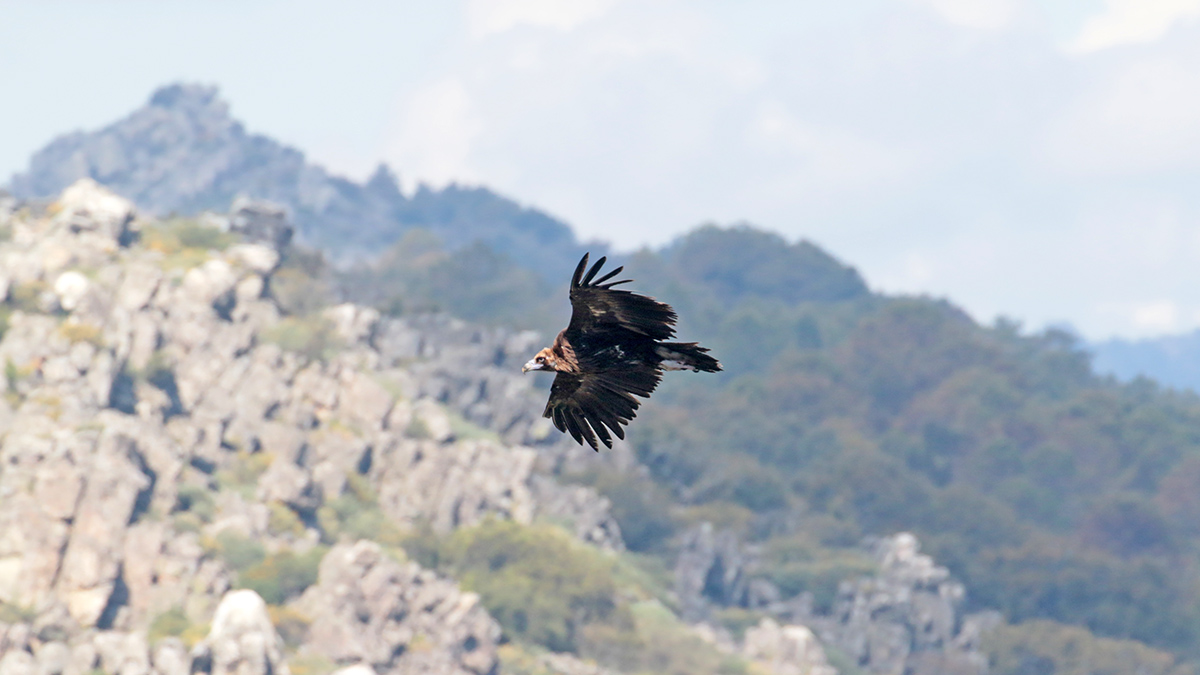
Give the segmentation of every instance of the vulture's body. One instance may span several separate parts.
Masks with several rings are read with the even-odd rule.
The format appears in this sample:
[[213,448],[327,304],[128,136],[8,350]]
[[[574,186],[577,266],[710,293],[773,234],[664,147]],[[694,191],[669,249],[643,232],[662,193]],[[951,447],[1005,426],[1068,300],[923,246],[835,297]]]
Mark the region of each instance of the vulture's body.
[[597,439],[611,449],[613,435],[624,439],[623,426],[633,419],[640,404],[635,396],[649,397],[660,381],[664,370],[721,371],[720,363],[696,343],[667,342],[675,333],[676,314],[671,307],[652,298],[614,287],[631,280],[609,281],[624,268],[619,267],[597,278],[606,258],[601,258],[588,270],[586,253],[573,274],[570,290],[572,316],[568,327],[559,333],[551,346],[541,350],[522,370],[551,370],[557,373],[544,414],[560,430],[598,450]]

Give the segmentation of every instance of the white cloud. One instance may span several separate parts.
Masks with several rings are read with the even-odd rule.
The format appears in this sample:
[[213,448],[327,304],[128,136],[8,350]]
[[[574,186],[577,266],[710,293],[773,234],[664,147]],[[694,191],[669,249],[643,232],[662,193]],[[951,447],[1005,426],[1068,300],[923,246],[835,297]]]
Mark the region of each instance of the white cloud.
[[1200,15],[1200,0],[1108,0],[1105,9],[1085,22],[1077,37],[1068,46],[1068,51],[1076,53],[1088,53],[1119,45],[1152,42],[1162,37],[1177,23]]
[[1181,312],[1175,302],[1168,300],[1161,300],[1134,307],[1132,313],[1132,322],[1138,328],[1148,333],[1164,333],[1177,331],[1180,327],[1179,323]]
[[399,126],[389,147],[388,155],[393,166],[401,167],[405,175],[414,174],[424,181],[439,185],[454,181],[472,180],[477,178],[470,163],[474,142],[486,128],[474,111],[470,93],[460,80],[449,78],[434,83],[416,91],[404,107]]
[[616,4],[617,0],[469,0],[467,7],[468,31],[475,38],[501,33],[523,25],[568,31],[603,15]]
[[1103,73],[1095,90],[1084,94],[1052,125],[1047,150],[1053,164],[1077,173],[1105,173],[1126,175],[1158,170],[1200,166],[1200,72],[1179,55],[1163,55],[1122,64]]
[[912,3],[930,8],[936,12],[944,19],[953,24],[970,28],[994,30],[1007,27],[1017,15],[1018,6],[1016,0],[908,0]]
[[[913,168],[914,159],[910,153],[904,153],[870,140],[845,127],[808,122],[779,101],[767,100],[745,122],[747,143],[741,149],[775,161],[770,165],[773,175],[760,174],[758,186],[778,186],[780,193],[769,197],[777,200],[789,193],[823,194],[825,198],[834,197],[845,191],[858,192],[873,184],[898,179]],[[770,196],[768,191],[759,189],[751,192],[761,198]]]

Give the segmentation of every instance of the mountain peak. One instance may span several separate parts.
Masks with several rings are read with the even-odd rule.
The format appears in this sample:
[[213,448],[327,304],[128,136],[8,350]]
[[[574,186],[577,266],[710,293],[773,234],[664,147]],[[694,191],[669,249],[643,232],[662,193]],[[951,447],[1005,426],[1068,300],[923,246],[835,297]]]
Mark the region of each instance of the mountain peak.
[[365,187],[370,192],[390,200],[404,200],[399,187],[399,180],[397,176],[386,163],[380,163],[367,181]]
[[219,98],[219,89],[215,86],[181,83],[174,83],[160,88],[153,93],[149,101],[149,106],[185,111],[198,110],[217,110],[227,115],[229,105]]
[[216,85],[173,83],[157,89],[142,107],[100,130],[65,134],[33,155],[27,172],[12,177],[11,190],[17,198],[50,198],[80,179],[89,178],[134,201],[144,212],[190,214],[206,211],[225,212],[238,196],[270,201],[285,207],[294,220],[300,241],[322,249],[331,259],[343,262],[375,256],[399,240],[404,231],[418,226],[434,233],[449,248],[461,248],[479,240],[500,253],[525,261],[546,278],[561,278],[584,251],[568,225],[537,210],[525,208],[484,188],[427,190],[411,201],[401,193],[395,173],[383,163],[365,184],[343,179],[308,161],[303,152],[262,135],[250,134],[231,114]]
[[234,195],[220,187],[222,177],[241,161],[249,140],[240,124],[230,117],[228,104],[220,98],[217,87],[176,83],[156,90],[146,105],[98,131],[73,133],[61,136],[33,155],[27,172],[12,177],[12,191],[19,198],[49,198],[82,178],[90,178],[135,201],[140,208],[153,212],[186,212],[207,209],[226,210]]

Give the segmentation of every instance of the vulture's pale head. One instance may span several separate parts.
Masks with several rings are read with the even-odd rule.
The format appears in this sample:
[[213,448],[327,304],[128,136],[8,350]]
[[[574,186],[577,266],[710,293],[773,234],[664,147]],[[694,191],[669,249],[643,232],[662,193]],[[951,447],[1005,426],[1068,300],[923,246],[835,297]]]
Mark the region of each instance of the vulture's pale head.
[[522,371],[526,372],[534,370],[556,370],[557,362],[556,356],[550,347],[543,349],[536,354],[534,358],[530,360],[523,366]]

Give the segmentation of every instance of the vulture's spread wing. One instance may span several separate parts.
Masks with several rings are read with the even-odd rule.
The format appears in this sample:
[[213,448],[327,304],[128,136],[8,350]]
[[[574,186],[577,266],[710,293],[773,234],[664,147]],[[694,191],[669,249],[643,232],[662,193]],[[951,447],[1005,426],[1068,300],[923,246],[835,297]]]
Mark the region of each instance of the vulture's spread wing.
[[550,418],[559,430],[568,433],[579,443],[585,442],[598,451],[597,436],[607,447],[612,448],[612,434],[624,440],[624,432],[621,425],[626,424],[635,416],[639,403],[633,394],[648,398],[661,378],[660,372],[652,366],[640,366],[635,368],[583,371],[576,373],[558,373],[553,383],[544,416]]
[[675,313],[670,306],[645,296],[614,287],[632,280],[607,281],[622,271],[624,267],[618,267],[597,278],[596,276],[607,259],[602,256],[591,268],[587,270],[588,255],[584,254],[572,278],[570,292],[572,307],[572,317],[565,332],[568,339],[577,346],[616,333],[629,332],[655,340],[666,340],[674,336]]

